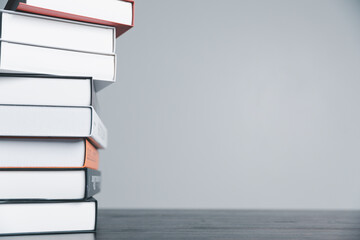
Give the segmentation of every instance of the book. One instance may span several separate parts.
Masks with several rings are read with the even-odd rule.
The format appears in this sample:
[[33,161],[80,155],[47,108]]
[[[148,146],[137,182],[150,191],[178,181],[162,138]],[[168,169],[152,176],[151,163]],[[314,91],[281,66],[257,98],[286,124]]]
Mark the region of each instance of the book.
[[19,12],[0,10],[0,26],[1,30],[0,34],[0,38],[4,40],[22,43],[66,49],[81,51],[85,51],[103,53],[114,53],[116,41],[115,42],[116,32],[114,27],[86,23],[82,22],[66,20],[57,18]]
[[99,171],[87,168],[75,168],[71,169],[65,168],[39,168],[35,169],[23,168],[0,168],[0,182],[5,183],[0,185],[0,199],[3,200],[80,200],[88,198],[94,195],[100,191],[100,185],[101,179]]
[[89,168],[97,170],[99,165],[99,154],[97,149],[87,140],[83,138],[18,138],[0,137],[0,168]]
[[4,105],[0,104],[0,136],[15,137],[76,137],[87,138],[98,148],[105,148],[107,144],[107,130],[99,117],[93,107],[75,107],[53,106],[35,106],[13,105]]
[[116,27],[117,36],[119,36],[131,28],[134,23],[134,0],[106,0],[108,1],[100,0],[51,0],[53,1],[45,0],[9,0],[4,9],[11,10],[15,10],[34,13],[79,21],[87,22],[112,26]]
[[92,232],[96,230],[97,203],[95,199],[92,198],[85,201],[33,201],[6,201],[0,202],[0,235],[14,235],[27,234],[54,233],[77,232]]
[[[116,54],[104,54],[70,50],[66,49],[56,48],[27,44],[9,41],[0,40],[0,72],[21,73],[31,73],[50,74],[64,76],[86,76],[93,77],[95,84],[95,89],[97,92],[111,83],[115,82],[116,76]],[[36,56],[36,61],[34,61],[34,56]]]
[[79,77],[31,74],[0,73],[0,103],[3,104],[28,105],[47,105],[70,106],[93,106],[97,108],[96,94],[94,89],[93,82],[91,77]]
[[20,234],[16,234],[4,235],[1,236],[1,240],[96,240],[95,235],[95,233],[91,231],[92,232],[76,232],[72,233],[66,232],[62,232],[55,234],[38,234],[34,233],[24,236]]

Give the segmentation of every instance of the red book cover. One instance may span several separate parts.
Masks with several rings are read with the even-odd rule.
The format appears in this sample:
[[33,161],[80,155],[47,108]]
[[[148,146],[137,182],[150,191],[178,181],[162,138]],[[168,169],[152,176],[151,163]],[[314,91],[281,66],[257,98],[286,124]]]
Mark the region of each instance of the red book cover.
[[132,24],[130,25],[123,24],[109,21],[100,19],[83,16],[64,12],[48,9],[30,5],[23,2],[19,2],[15,1],[19,4],[15,7],[13,1],[12,4],[7,4],[6,9],[26,12],[43,15],[60,18],[78,21],[91,23],[105,25],[112,26],[116,28],[116,37],[118,37],[134,26],[134,0],[122,0],[124,1],[132,3]]

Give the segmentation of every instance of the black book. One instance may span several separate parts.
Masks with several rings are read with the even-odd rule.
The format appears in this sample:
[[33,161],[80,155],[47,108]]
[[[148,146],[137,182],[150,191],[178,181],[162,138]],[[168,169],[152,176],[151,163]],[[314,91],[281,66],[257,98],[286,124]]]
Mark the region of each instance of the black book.
[[0,201],[0,235],[11,235],[34,234],[64,233],[75,232],[92,232],[96,230],[97,208],[97,201],[92,198],[85,201]]
[[0,185],[0,200],[82,200],[91,197],[100,191],[101,176],[99,171],[87,168],[23,168],[2,168],[0,171],[0,182],[4,183]]

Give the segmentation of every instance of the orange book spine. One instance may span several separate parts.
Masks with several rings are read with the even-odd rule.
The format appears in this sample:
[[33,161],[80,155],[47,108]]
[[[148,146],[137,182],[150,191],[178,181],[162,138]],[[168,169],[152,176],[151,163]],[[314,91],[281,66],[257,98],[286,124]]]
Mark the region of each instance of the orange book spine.
[[85,140],[85,156],[83,168],[84,167],[93,169],[98,170],[99,166],[99,153],[97,149],[87,140]]

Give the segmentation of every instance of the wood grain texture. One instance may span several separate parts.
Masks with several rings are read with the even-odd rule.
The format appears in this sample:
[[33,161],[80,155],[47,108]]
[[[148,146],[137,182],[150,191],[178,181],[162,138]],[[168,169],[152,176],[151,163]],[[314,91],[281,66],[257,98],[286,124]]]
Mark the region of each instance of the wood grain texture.
[[95,236],[98,239],[145,239],[149,240],[174,239],[219,239],[226,240],[245,239],[268,240],[272,239],[277,240],[302,240],[306,239],[325,240],[360,240],[360,211],[277,211],[213,210],[100,210],[98,222],[98,230]]

